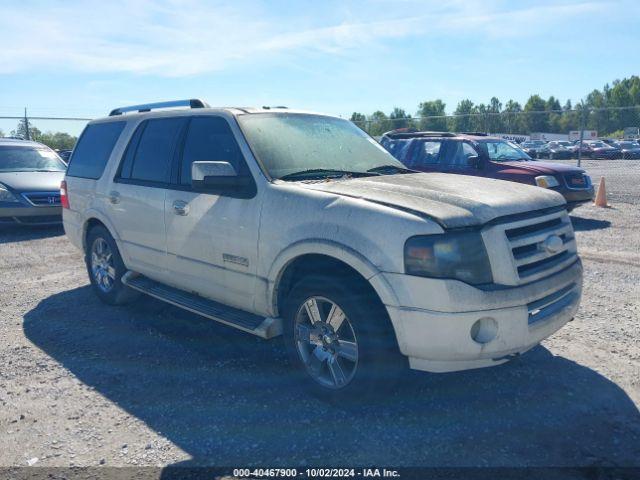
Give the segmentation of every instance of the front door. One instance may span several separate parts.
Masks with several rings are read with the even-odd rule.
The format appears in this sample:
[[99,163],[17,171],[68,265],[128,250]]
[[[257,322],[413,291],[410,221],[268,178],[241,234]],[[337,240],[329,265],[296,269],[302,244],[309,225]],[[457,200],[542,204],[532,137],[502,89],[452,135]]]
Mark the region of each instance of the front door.
[[184,145],[175,174],[176,187],[167,191],[165,199],[165,221],[167,236],[168,267],[171,273],[170,282],[175,286],[244,310],[252,310],[257,268],[259,216],[261,207],[260,192],[252,198],[239,198],[222,194],[196,193],[191,190],[191,164],[195,161],[228,161],[240,175],[250,175],[245,161],[228,123],[224,118],[216,116],[198,116],[191,118],[184,141]]

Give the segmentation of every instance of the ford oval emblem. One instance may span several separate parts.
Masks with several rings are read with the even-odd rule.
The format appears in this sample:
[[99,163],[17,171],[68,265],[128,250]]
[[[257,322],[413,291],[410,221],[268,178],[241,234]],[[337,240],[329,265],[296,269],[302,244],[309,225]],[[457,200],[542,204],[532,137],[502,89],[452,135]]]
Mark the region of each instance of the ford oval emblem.
[[550,235],[544,240],[543,244],[544,250],[551,254],[559,253],[563,246],[563,240],[557,235]]

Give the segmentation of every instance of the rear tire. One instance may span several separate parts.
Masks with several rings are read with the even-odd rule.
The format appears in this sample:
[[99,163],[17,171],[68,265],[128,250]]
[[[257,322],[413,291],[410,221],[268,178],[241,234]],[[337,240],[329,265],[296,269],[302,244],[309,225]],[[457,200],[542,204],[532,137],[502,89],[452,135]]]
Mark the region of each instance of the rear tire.
[[139,293],[123,284],[121,280],[123,275],[128,271],[123,262],[115,241],[106,228],[102,226],[95,226],[88,232],[86,245],[85,260],[88,274],[94,291],[102,302],[112,305],[120,305],[128,303],[139,297]]
[[371,398],[393,386],[406,370],[406,360],[399,353],[394,332],[385,308],[368,290],[361,279],[337,281],[327,277],[317,276],[303,279],[293,287],[284,304],[284,339],[289,358],[296,374],[296,381],[304,388],[313,394],[329,401],[362,400],[367,397]]

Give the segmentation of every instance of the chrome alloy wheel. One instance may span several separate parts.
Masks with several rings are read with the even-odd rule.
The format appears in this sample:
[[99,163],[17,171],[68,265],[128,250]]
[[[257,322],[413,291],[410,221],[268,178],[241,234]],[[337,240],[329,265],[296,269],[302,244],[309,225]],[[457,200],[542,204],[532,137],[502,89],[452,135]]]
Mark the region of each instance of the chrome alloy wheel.
[[91,257],[90,261],[92,274],[96,284],[104,293],[109,293],[113,287],[115,282],[116,274],[115,268],[113,264],[113,256],[109,245],[104,238],[98,236],[93,243],[91,249]]
[[329,299],[323,297],[315,296],[309,298],[301,305],[296,314],[294,332],[296,349],[307,371],[315,381],[327,388],[338,389],[347,385],[353,378],[356,372],[358,364],[358,347],[356,335],[350,322],[340,307]]

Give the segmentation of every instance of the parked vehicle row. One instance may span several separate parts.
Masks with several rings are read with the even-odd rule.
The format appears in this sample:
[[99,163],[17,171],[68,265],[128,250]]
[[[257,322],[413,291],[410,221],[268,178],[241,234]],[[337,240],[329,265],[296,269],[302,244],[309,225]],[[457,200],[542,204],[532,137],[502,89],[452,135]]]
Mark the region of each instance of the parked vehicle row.
[[583,158],[604,159],[636,159],[640,158],[640,144],[635,141],[624,140],[620,141],[611,139],[604,139],[600,140],[588,140],[572,142],[570,141],[553,141],[547,142],[539,140],[524,142],[519,146],[532,158],[561,159],[577,158],[579,153]]
[[[439,132],[392,131],[384,134],[380,143],[396,158],[409,168],[425,172],[443,172],[505,180],[537,186],[556,191],[564,196],[569,211],[580,205],[593,199],[594,190],[591,179],[583,169],[573,166],[535,161],[518,145],[502,139],[478,134],[458,134]],[[549,147],[549,153],[556,147]]]

